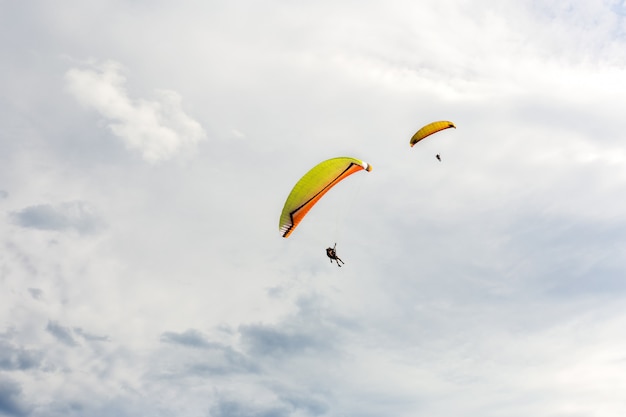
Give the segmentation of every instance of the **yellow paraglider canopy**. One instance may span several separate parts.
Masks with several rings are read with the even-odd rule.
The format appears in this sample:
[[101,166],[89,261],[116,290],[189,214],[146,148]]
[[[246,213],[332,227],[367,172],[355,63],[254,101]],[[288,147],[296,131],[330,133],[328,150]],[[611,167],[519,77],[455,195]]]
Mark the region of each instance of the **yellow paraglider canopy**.
[[371,171],[372,167],[366,162],[350,157],[340,157],[327,160],[318,164],[305,174],[296,184],[287,198],[279,222],[279,229],[283,237],[287,238],[294,230],[314,205],[335,185],[350,175],[361,170]]
[[419,129],[413,136],[410,141],[410,146],[413,147],[416,143],[429,136],[442,130],[450,128],[456,128],[453,122],[447,121],[437,121],[428,124]]

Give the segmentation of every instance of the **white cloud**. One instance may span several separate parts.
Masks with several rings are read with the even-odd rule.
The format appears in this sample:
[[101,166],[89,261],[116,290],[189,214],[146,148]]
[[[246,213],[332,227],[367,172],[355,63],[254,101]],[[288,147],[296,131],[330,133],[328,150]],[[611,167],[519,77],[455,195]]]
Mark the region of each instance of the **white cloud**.
[[140,151],[146,161],[155,162],[169,159],[186,147],[194,145],[206,137],[206,133],[198,122],[184,112],[182,108],[182,99],[178,93],[168,90],[157,90],[155,100],[131,99],[125,89],[126,78],[122,75],[122,67],[118,62],[109,61],[99,65],[94,65],[90,68],[73,68],[66,72],[67,87],[74,97],[85,106],[93,108],[101,114],[114,134],[123,140],[129,148]]

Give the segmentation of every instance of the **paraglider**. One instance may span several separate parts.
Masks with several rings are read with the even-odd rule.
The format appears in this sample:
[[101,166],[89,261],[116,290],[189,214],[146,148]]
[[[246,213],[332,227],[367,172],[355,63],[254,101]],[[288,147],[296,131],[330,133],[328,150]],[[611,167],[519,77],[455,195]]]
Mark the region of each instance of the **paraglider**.
[[440,154],[436,154],[435,156],[437,160],[441,162],[441,158]]
[[333,187],[338,183],[354,173],[361,171],[371,171],[372,167],[367,163],[358,159],[349,157],[340,157],[327,160],[320,163],[307,172],[294,186],[286,200],[279,221],[279,229],[283,237],[287,238],[295,229],[315,204]]
[[336,242],[335,244],[331,249],[330,247],[326,248],[326,252],[327,256],[330,258],[330,262],[332,265],[333,260],[337,262],[337,267],[341,267],[344,262],[337,256],[336,251]]
[[453,122],[447,121],[437,121],[428,124],[419,129],[413,136],[410,141],[410,146],[413,147],[417,143],[427,137],[433,134],[446,129],[451,128],[456,128]]

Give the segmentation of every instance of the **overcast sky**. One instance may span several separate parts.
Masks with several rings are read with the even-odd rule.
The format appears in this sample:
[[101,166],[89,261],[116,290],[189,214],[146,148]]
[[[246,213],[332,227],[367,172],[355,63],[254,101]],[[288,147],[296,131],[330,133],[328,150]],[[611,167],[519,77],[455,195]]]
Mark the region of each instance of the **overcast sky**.
[[[65,0],[0,2],[0,415],[15,417],[91,416],[260,417],[623,417],[626,413],[626,116],[626,4],[624,0],[222,1]],[[277,223],[286,197],[297,180],[316,163],[337,156],[356,156],[374,167],[351,176],[328,193],[287,240],[280,236]],[[410,147],[409,139],[424,123],[449,119],[457,125]],[[336,242],[344,268],[330,263],[323,250]]]

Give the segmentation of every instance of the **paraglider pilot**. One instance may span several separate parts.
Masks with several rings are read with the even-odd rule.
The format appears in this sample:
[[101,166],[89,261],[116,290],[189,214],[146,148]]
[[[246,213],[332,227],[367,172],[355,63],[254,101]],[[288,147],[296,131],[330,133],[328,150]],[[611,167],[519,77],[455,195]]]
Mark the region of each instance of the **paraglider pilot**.
[[437,160],[441,162],[441,159],[440,154],[436,154],[436,156]]
[[336,242],[333,248],[328,247],[326,250],[326,253],[329,258],[331,263],[332,263],[334,259],[337,263],[338,267],[342,267],[341,266],[344,262],[337,256],[336,251]]

